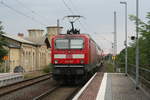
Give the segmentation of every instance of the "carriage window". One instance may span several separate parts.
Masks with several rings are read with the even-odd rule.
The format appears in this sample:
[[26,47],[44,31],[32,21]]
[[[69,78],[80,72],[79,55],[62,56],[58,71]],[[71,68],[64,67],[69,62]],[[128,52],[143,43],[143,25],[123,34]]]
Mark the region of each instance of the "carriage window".
[[70,48],[73,49],[82,49],[83,47],[83,39],[71,39],[70,42]]
[[55,42],[55,48],[58,49],[69,49],[69,40],[67,39],[57,39]]

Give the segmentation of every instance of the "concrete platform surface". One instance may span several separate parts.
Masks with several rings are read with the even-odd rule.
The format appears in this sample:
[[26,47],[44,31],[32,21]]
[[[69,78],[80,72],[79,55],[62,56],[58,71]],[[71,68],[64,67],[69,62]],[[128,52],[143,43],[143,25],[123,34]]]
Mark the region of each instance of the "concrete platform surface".
[[133,82],[130,78],[131,77],[127,77],[123,74],[111,73],[105,73],[101,84],[100,89],[97,96],[96,100],[150,100],[150,96],[146,95],[141,89],[136,90],[135,88],[135,84]]

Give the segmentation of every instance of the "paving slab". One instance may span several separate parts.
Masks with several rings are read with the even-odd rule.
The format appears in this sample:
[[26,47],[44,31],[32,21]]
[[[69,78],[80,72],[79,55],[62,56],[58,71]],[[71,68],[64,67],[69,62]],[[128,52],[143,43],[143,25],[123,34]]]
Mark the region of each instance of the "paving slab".
[[105,73],[101,84],[100,89],[97,96],[96,100],[150,100],[150,97],[144,93],[141,89],[136,90],[135,85],[128,75],[126,78],[125,74],[119,73]]

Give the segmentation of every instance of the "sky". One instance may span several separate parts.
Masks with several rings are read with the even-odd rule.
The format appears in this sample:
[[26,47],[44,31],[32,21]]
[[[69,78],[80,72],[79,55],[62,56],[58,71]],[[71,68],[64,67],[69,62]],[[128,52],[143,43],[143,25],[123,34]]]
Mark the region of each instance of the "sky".
[[[92,37],[97,43],[104,51],[106,53],[112,53],[112,47],[113,37],[114,27],[113,14],[115,10],[117,13],[117,50],[118,54],[124,47],[125,33],[124,23],[125,25],[125,9],[124,5],[120,5],[120,1],[126,1],[128,4],[128,15],[134,14],[135,16],[136,10],[136,0],[0,0],[0,21],[2,21],[2,25],[4,26],[4,31],[9,34],[13,34],[18,35],[16,34],[20,32],[23,33],[27,36],[28,34],[27,30],[30,29],[42,29],[46,30],[47,25],[48,26],[53,26],[57,25],[56,22],[58,18],[60,21],[60,25],[64,27],[63,33],[64,32],[65,33],[68,28],[70,24],[69,24],[67,19],[64,19],[64,16],[75,14],[73,15],[79,15],[84,16],[84,17],[80,19],[80,23],[79,21],[75,23],[75,26],[81,30],[81,33],[90,34]],[[140,0],[139,15],[140,19],[145,20],[146,13],[150,11],[150,0]],[[128,18],[128,44],[131,42],[130,37],[135,34],[135,26],[133,22],[131,22]]]

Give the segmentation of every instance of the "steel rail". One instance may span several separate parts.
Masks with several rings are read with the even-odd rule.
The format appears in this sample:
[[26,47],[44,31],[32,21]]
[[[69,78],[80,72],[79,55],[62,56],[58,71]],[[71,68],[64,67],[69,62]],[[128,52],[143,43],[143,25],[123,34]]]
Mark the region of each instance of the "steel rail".
[[72,100],[73,98],[77,93],[78,92],[80,91],[81,87],[77,87],[67,98],[66,100]]
[[[4,96],[5,95],[9,94],[16,91],[27,87],[41,82],[46,80],[50,79],[51,75],[50,77],[50,74],[47,74],[43,75],[33,78],[25,80],[15,83],[5,86],[1,87],[0,90],[0,97]],[[6,89],[9,88],[13,88],[9,90],[9,89],[5,91],[2,90]],[[42,78],[44,79],[39,79]],[[44,77],[46,78],[43,78]]]
[[[52,88],[38,96],[32,99],[35,100],[41,100],[45,97],[49,95],[57,90],[62,86],[58,85],[58,86]],[[78,87],[65,99],[67,100],[71,100],[75,95],[81,88],[82,87]]]
[[59,88],[60,88],[60,85],[57,86],[52,88],[38,96],[32,99],[35,100],[40,100],[48,95],[52,93]]
[[27,79],[17,82],[10,84],[0,87],[0,89],[1,89],[15,85],[25,82],[37,79],[45,76],[49,75],[51,74],[46,74],[32,78]]

